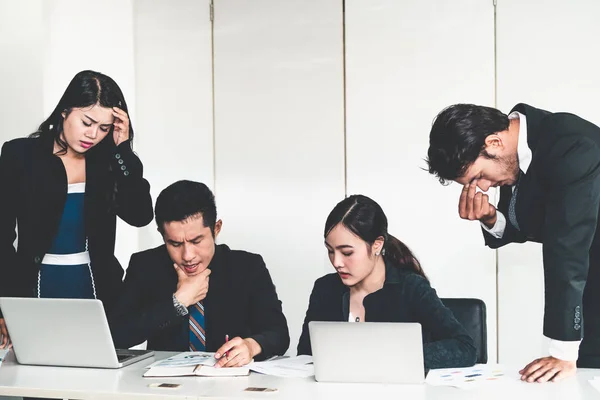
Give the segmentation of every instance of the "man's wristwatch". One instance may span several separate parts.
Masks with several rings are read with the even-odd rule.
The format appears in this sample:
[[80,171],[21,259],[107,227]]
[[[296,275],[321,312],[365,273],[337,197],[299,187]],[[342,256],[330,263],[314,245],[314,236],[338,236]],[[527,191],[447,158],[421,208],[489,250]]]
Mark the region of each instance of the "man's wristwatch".
[[174,293],[172,297],[173,300],[173,304],[176,311],[177,315],[182,316],[184,316],[188,314],[188,310],[186,306],[185,306],[181,303],[179,301],[176,297]]

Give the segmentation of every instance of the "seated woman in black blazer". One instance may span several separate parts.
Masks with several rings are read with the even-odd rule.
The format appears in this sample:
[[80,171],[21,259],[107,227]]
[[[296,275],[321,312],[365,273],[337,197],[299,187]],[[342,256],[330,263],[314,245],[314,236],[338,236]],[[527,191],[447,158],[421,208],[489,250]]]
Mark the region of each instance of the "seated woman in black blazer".
[[298,354],[312,354],[308,325],[309,321],[392,322],[417,322],[422,325],[424,344],[424,361],[426,369],[462,367],[474,365],[476,358],[476,350],[472,339],[449,309],[445,307],[428,281],[418,261],[405,245],[387,232],[387,219],[381,207],[367,196],[353,195],[338,203],[327,219],[325,229],[325,245],[328,251],[330,260],[336,271],[315,281],[298,346]]

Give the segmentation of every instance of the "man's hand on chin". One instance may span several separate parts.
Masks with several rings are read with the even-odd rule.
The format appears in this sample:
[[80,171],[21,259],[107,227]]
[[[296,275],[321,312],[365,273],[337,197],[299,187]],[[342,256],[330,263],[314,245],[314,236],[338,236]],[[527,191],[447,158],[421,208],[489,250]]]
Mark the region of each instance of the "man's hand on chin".
[[529,382],[536,382],[541,383],[550,381],[553,382],[557,382],[567,377],[572,376],[577,372],[576,361],[569,361],[561,360],[550,356],[534,360],[519,372],[521,375],[521,380]]

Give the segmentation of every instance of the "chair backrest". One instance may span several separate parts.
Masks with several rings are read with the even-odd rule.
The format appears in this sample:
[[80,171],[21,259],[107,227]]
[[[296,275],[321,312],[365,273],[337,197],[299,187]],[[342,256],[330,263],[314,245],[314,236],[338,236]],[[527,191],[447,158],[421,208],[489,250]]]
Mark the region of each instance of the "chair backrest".
[[468,298],[445,298],[441,299],[445,306],[451,310],[456,318],[464,327],[469,334],[473,338],[477,351],[477,363],[487,363],[487,336],[486,313],[486,307],[484,302],[480,299]]

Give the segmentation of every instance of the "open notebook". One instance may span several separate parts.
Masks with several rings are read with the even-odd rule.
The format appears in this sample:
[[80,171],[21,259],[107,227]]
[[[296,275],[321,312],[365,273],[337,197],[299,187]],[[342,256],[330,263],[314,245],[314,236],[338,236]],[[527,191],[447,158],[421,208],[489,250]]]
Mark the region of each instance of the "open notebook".
[[150,365],[148,371],[142,376],[147,377],[166,377],[189,376],[204,376],[208,377],[233,376],[244,376],[249,375],[250,370],[248,366],[241,367],[219,368],[214,367],[217,360],[214,357],[214,353],[202,352],[184,352],[163,360],[154,363]]

